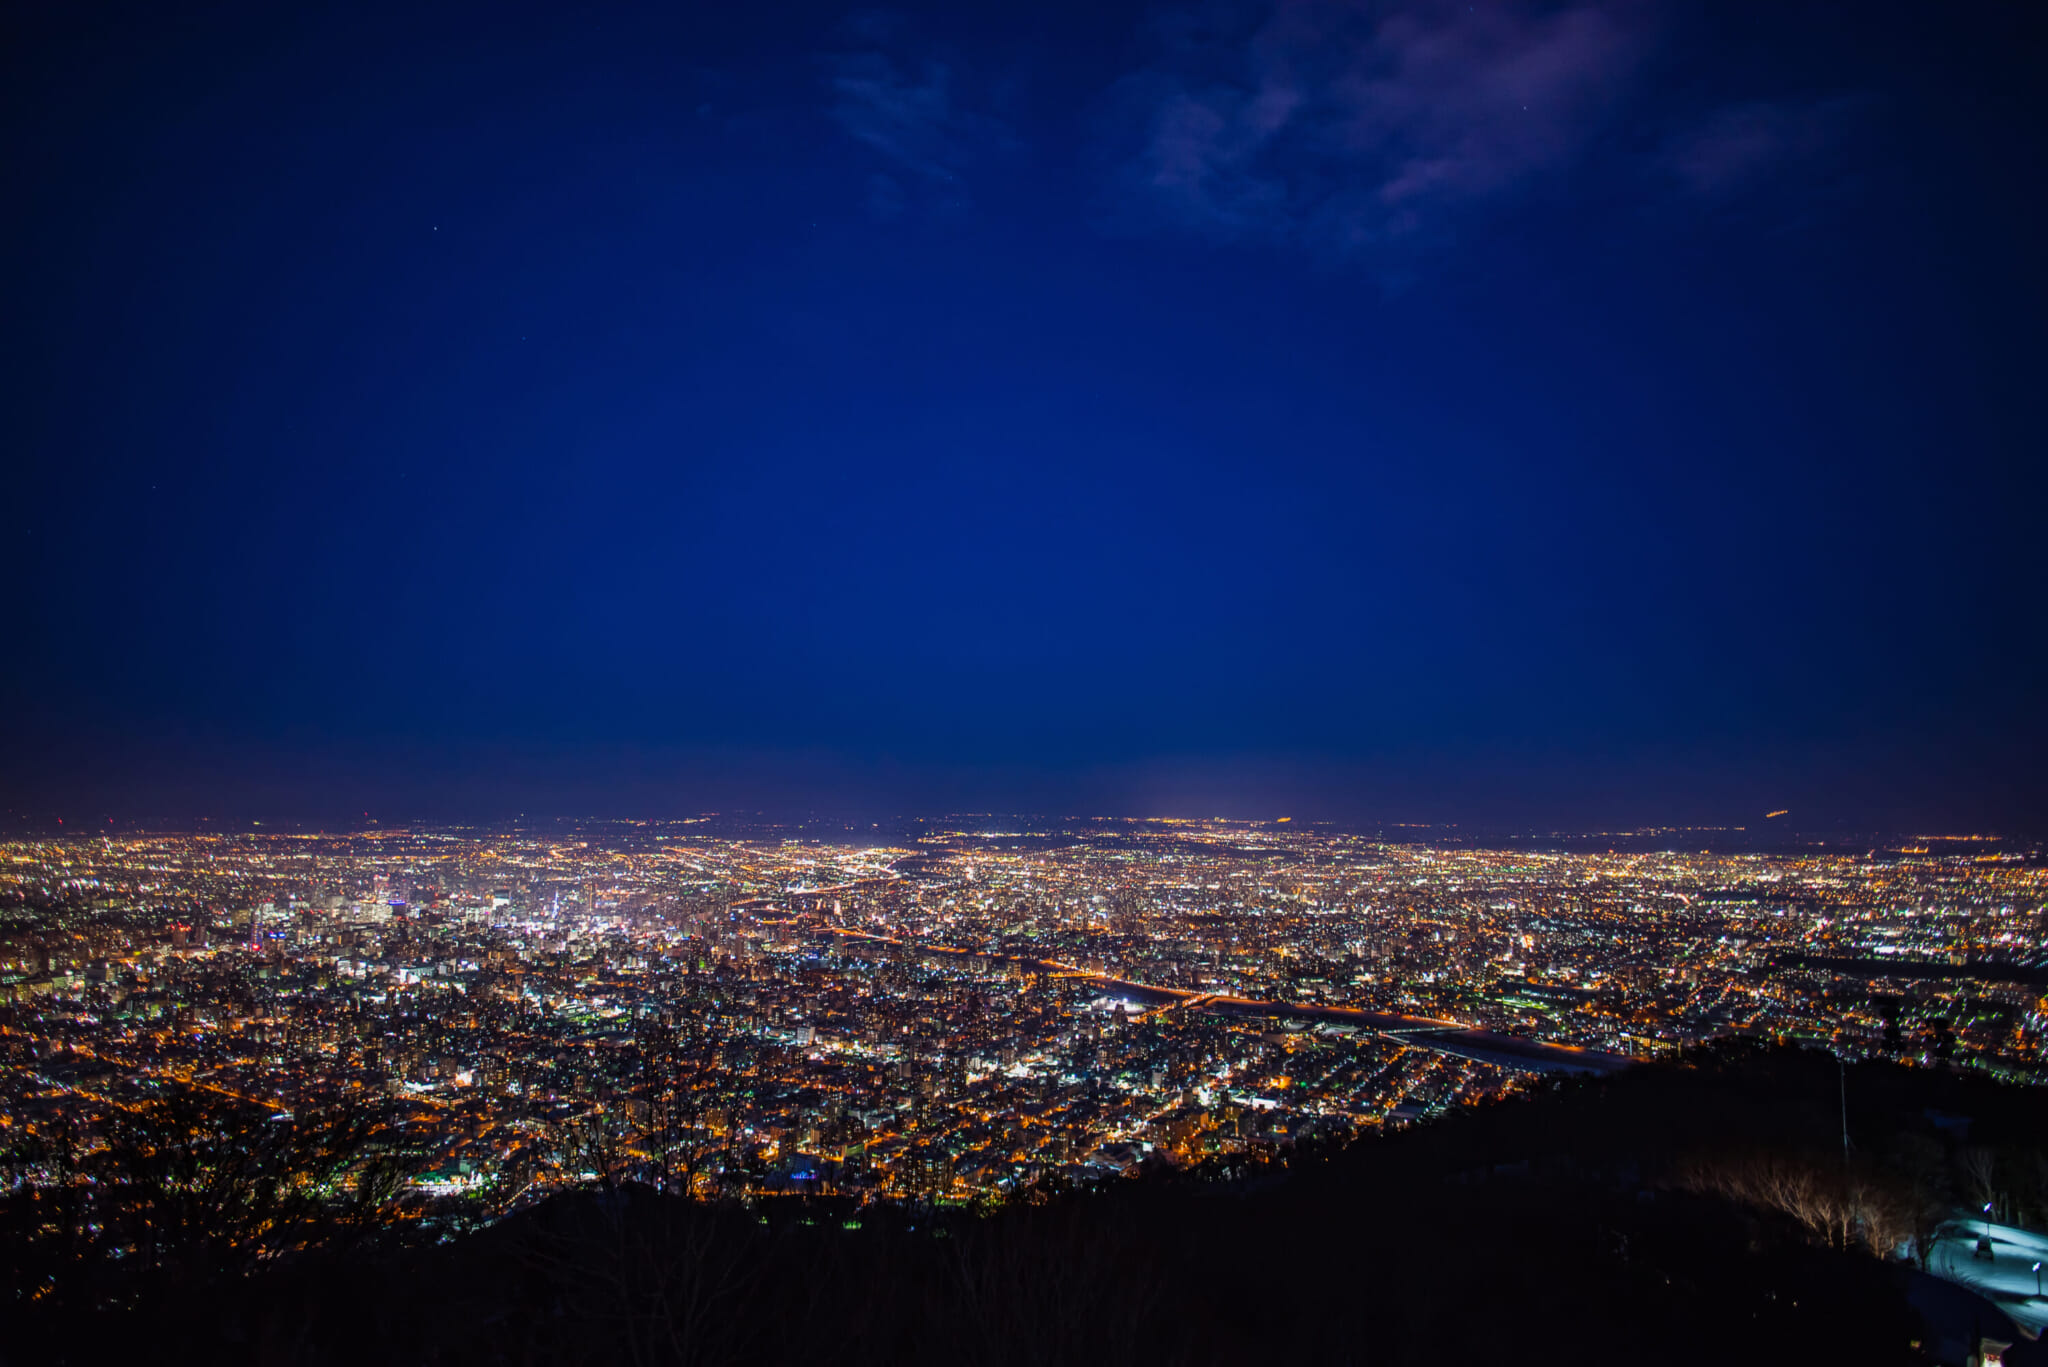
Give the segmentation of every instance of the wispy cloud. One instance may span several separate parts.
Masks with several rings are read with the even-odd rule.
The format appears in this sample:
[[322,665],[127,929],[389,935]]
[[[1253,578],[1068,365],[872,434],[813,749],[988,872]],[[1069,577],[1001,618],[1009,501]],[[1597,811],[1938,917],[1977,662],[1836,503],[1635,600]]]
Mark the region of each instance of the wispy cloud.
[[833,119],[848,136],[875,152],[887,168],[869,177],[868,207],[873,216],[884,219],[900,216],[914,202],[933,203],[955,209],[965,206],[970,170],[1012,140],[1006,123],[962,97],[958,64],[928,53],[920,54],[904,23],[894,16],[866,14],[848,23],[847,34],[861,49],[831,54],[824,58]]
[[938,182],[954,182],[971,157],[955,132],[957,118],[950,91],[951,71],[944,63],[930,62],[915,74],[904,71],[893,58],[879,51],[833,56],[830,84],[837,98],[832,106],[833,117],[848,134],[877,151],[898,168]]
[[1623,3],[1583,3],[1544,8],[1504,3],[1374,6],[1330,0],[1283,3],[1250,33],[1174,34],[1160,63],[1124,81],[1116,102],[1128,142],[1113,166],[1111,213],[1128,224],[1173,227],[1225,238],[1270,238],[1342,250],[1413,234],[1459,206],[1486,200],[1575,162],[1618,109],[1651,48],[1655,31],[1644,8]]
[[[1116,85],[1102,123],[1104,226],[1124,232],[1169,232],[1282,245],[1334,258],[1395,252],[1404,261],[1452,236],[1470,218],[1566,179],[1605,174],[1615,192],[1683,203],[1775,197],[1774,210],[1805,211],[1866,102],[1855,96],[1716,92],[1715,71],[1693,61],[1670,0],[1280,0],[1234,22],[1211,11],[1178,14],[1157,26],[1154,60]],[[1682,94],[1668,92],[1659,77],[1689,66]]]
[[1690,194],[1704,198],[1723,198],[1750,189],[1778,174],[1807,167],[1842,144],[1865,102],[1853,97],[1745,102],[1723,107],[1674,134],[1666,143],[1660,165]]
[[[1672,0],[1196,0],[1210,9],[1169,12],[1150,27],[1152,58],[1111,87],[1095,129],[1099,221],[1113,232],[1167,232],[1284,246],[1342,260],[1374,251],[1410,261],[1492,208],[1515,205],[1551,186],[1608,176],[1607,192],[1684,205],[1791,190],[1782,171],[1811,168],[1840,146],[1862,103],[1853,97],[1717,89],[1712,62],[1694,60]],[[869,155],[865,203],[876,220],[966,209],[971,183],[1018,146],[999,87],[978,79],[957,52],[927,42],[900,16],[868,12],[842,26],[840,50],[822,58],[831,119]],[[1683,70],[1682,94],[1665,88],[1674,70]]]

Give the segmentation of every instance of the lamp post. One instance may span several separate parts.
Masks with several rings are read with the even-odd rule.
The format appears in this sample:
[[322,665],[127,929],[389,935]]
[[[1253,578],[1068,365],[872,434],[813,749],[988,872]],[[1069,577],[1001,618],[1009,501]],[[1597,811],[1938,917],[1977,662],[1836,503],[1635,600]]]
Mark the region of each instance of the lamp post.
[[2037,1286],[2037,1299],[2042,1296],[2042,1270],[2043,1264],[2041,1260],[2036,1260],[2032,1265],[2032,1270],[2036,1276]]

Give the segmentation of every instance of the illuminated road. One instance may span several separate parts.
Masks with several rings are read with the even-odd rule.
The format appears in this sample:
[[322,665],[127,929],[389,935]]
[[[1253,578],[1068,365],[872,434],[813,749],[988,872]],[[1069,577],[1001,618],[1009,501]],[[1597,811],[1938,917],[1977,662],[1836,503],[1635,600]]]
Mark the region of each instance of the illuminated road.
[[1228,1015],[1304,1019],[1351,1025],[1383,1035],[1402,1044],[1523,1071],[1609,1074],[1637,1062],[1630,1057],[1496,1033],[1461,1022],[1376,1012],[1344,1007],[1268,1001],[1141,983],[1058,961],[991,951],[923,944],[878,934],[823,925],[816,927],[836,935],[896,945],[918,953],[955,957],[980,957],[1021,963],[1047,972],[1084,979],[1155,1004]]

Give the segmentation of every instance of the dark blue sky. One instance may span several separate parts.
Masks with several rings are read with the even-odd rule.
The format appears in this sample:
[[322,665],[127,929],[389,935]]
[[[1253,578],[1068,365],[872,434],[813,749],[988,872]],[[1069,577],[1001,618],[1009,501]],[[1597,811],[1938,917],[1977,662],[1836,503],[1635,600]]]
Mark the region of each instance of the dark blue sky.
[[1548,824],[1750,820],[1783,806],[1814,823],[2043,825],[2042,463],[2048,344],[2042,31],[2030,5],[1565,4],[570,8],[15,6],[5,36],[5,572],[11,589],[0,772],[9,805],[34,812],[466,815],[787,806],[1271,813]]

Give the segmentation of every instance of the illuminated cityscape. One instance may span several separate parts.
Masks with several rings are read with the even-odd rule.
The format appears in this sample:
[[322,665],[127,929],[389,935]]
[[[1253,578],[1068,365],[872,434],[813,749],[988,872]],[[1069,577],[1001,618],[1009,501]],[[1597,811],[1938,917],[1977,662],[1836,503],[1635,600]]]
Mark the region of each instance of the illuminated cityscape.
[[2048,504],[2048,4],[1768,0],[1035,0],[1028,4],[82,4],[13,5],[0,29],[6,494],[0,507],[0,1367],[1091,1367],[1106,1364],[2048,1367],[2048,655],[2040,510]]
[[1429,829],[1353,832],[1301,822],[950,817],[861,827],[711,815],[673,822],[550,822],[504,828],[67,836],[1,846],[0,1033],[8,1061],[0,1120],[14,1134],[93,1130],[110,1112],[171,1088],[199,1088],[284,1116],[349,1106],[375,1119],[364,1153],[400,1161],[392,1217],[487,1222],[600,1175],[627,1176],[706,1200],[811,1192],[882,1203],[991,1205],[1170,1167],[1230,1175],[1306,1145],[1333,1145],[1517,1091],[1546,1074],[1607,1073],[1730,1034],[2034,1083],[2048,1066],[2048,866],[2034,849],[1969,837],[1922,837],[1877,848],[1740,852],[1733,832],[1666,831],[1486,845]]

